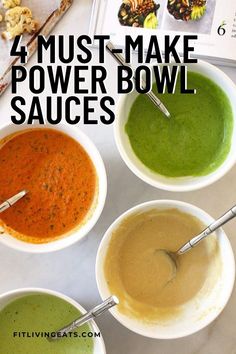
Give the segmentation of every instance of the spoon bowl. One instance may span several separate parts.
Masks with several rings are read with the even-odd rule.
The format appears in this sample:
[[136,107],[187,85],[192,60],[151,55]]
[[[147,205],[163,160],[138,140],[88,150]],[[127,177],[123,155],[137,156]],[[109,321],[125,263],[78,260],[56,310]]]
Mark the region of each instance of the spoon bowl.
[[178,259],[179,256],[189,251],[194,247],[197,245],[209,235],[231,220],[232,219],[236,217],[236,205],[235,205],[215,221],[213,222],[199,234],[191,239],[175,252],[163,249],[157,250],[159,252],[166,255],[171,263],[172,263],[173,272],[171,277],[166,280],[166,284],[167,284],[174,279],[177,273]]
[[157,254],[163,257],[163,256],[165,257],[165,261],[169,262],[167,263],[168,267],[170,270],[168,278],[166,278],[166,281],[164,285],[165,286],[169,283],[176,277],[178,265],[177,253],[173,252],[163,249],[158,249],[157,251],[156,249],[156,254]]

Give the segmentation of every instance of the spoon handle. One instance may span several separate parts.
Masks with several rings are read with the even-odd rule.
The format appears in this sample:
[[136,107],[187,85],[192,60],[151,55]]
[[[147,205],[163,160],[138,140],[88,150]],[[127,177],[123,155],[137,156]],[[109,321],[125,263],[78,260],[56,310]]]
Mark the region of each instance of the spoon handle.
[[228,211],[202,231],[201,233],[190,240],[176,252],[180,255],[184,253],[185,253],[195,246],[213,232],[219,228],[232,219],[236,217],[236,205],[235,205]]
[[[116,49],[113,44],[109,41],[108,41],[106,45],[106,48],[108,51],[118,63],[122,66],[126,66],[130,68],[131,68],[131,65],[125,62],[125,61],[124,57],[120,54],[115,52],[115,48]],[[147,92],[146,94],[153,103],[158,109],[162,111],[167,118],[170,118],[170,114],[166,107],[164,105],[160,100],[153,92],[154,91],[149,91],[151,92]],[[144,80],[142,80],[141,84],[143,89],[144,88],[146,87],[146,84]],[[136,81],[135,75],[134,77],[133,75],[133,80]]]
[[59,339],[63,337],[66,334],[73,331],[77,328],[90,321],[101,315],[107,311],[111,308],[119,303],[119,301],[116,296],[111,296],[103,302],[95,307],[91,310],[78,319],[74,321],[60,330],[56,331],[55,336],[50,336],[50,341]]
[[1,204],[0,205],[0,213],[4,211],[12,206],[18,201],[25,196],[28,192],[25,190],[22,191],[8,199],[4,202]]

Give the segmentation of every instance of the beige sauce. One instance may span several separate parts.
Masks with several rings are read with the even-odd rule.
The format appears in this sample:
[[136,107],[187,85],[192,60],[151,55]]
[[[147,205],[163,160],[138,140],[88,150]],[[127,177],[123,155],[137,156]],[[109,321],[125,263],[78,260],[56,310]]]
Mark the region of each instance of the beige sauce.
[[178,312],[181,305],[194,298],[203,288],[208,289],[214,286],[216,279],[212,274],[218,274],[220,267],[220,260],[218,252],[218,245],[215,236],[211,236],[189,252],[178,257],[178,264],[176,276],[172,279],[174,265],[168,256],[157,250],[164,249],[175,251],[192,237],[201,231],[205,227],[199,220],[192,216],[174,209],[166,210],[153,210],[129,217],[119,225],[113,234],[108,249],[104,265],[105,276],[111,293],[117,295],[120,301],[119,310],[124,313],[146,320],[169,316]]

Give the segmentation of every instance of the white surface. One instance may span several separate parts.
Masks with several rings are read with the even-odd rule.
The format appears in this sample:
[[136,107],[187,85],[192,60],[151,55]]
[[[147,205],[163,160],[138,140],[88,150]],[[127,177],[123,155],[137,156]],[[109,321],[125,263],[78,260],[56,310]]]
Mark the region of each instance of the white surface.
[[[121,159],[114,143],[112,126],[107,127],[101,124],[97,126],[84,126],[80,126],[96,144],[102,155],[107,169],[108,177],[108,195],[106,204],[100,220],[89,235],[87,239],[65,250],[47,255],[26,255],[0,245],[0,293],[20,287],[43,287],[62,292],[76,299],[86,308],[91,307],[100,301],[95,279],[95,259],[98,246],[103,234],[115,218],[129,208],[141,202],[156,199],[178,199],[192,203],[204,209],[212,216],[218,216],[229,207],[236,203],[236,166],[221,180],[202,190],[189,193],[170,193],[158,190],[147,185],[130,172]],[[234,290],[232,297],[224,311],[216,321],[207,328],[192,336],[183,339],[163,341],[147,339],[131,332],[121,325],[109,314],[97,321],[104,337],[108,354],[236,354],[236,291]],[[92,0],[74,0],[74,4],[54,32],[58,34],[64,33],[77,35],[87,33]],[[11,95],[9,88],[0,100],[0,125],[6,124],[10,122],[11,109],[10,104]],[[116,98],[115,85],[113,81],[114,63],[112,58],[108,58],[107,63],[109,70],[109,93]],[[236,221],[232,222],[224,228],[230,239],[234,249],[236,252]],[[236,82],[236,69],[224,68],[225,72]],[[27,93],[27,83],[21,86],[24,87],[25,97],[30,97]],[[36,59],[32,58],[28,67],[34,63]]]

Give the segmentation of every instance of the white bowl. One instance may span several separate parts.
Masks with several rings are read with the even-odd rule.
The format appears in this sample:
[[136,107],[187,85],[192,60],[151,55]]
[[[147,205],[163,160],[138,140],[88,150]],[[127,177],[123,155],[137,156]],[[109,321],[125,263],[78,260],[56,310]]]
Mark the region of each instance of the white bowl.
[[[216,233],[217,241],[219,245],[219,252],[222,265],[222,270],[217,279],[214,287],[206,292],[196,295],[194,299],[183,305],[179,314],[167,320],[159,321],[155,324],[148,324],[119,312],[119,307],[111,309],[111,312],[118,321],[130,330],[147,337],[162,339],[180,338],[194,333],[209,325],[221,312],[229,300],[233,288],[235,276],[235,265],[233,252],[231,246],[227,237],[223,230],[219,229]],[[130,209],[123,214],[109,227],[102,240],[98,250],[96,264],[96,278],[99,291],[103,300],[111,295],[110,291],[107,285],[104,270],[104,263],[109,244],[114,230],[120,225],[124,219],[131,215],[149,210],[175,208],[192,215],[196,217],[204,224],[208,225],[213,221],[212,217],[202,210],[190,204],[178,201],[170,200],[158,200],[144,203],[136,206]]]
[[45,124],[44,126],[38,124],[30,125],[23,125],[19,126],[11,124],[4,127],[0,130],[0,140],[7,136],[27,129],[40,128],[40,129],[49,128],[65,133],[79,142],[89,155],[95,167],[98,179],[98,187],[97,200],[87,220],[77,229],[76,228],[62,238],[49,242],[50,243],[37,244],[25,242],[18,239],[5,232],[0,238],[0,242],[7,246],[8,246],[17,250],[34,253],[43,253],[55,251],[65,248],[84,238],[97,222],[102,212],[105,203],[107,191],[107,179],[104,164],[100,154],[96,147],[88,137],[79,129],[66,124],[62,124],[53,126],[49,124]]
[[[0,296],[0,311],[13,301],[22,297],[30,295],[41,294],[45,294],[54,296],[64,300],[68,303],[69,303],[76,308],[83,314],[85,314],[86,310],[79,304],[75,301],[69,297],[61,293],[46,289],[38,288],[21,288],[23,289],[19,289],[8,292],[1,295]],[[105,345],[101,334],[100,337],[98,337],[94,338],[94,347],[93,354],[106,354],[106,352]],[[100,332],[99,329],[94,321],[90,321],[89,324],[91,328],[91,332],[98,333]]]
[[219,179],[229,171],[236,162],[236,87],[232,80],[222,71],[213,65],[203,61],[200,61],[196,64],[188,64],[188,69],[206,76],[220,86],[227,95],[231,103],[233,112],[234,122],[232,137],[231,150],[223,163],[213,172],[205,176],[172,178],[161,175],[152,171],[143,164],[134,153],[124,128],[127,121],[132,104],[139,94],[135,90],[129,94],[120,96],[117,107],[116,114],[116,119],[114,125],[114,133],[117,146],[121,156],[126,164],[134,174],[147,183],[155,187],[165,190],[178,192],[183,191],[197,190],[211,184]]

